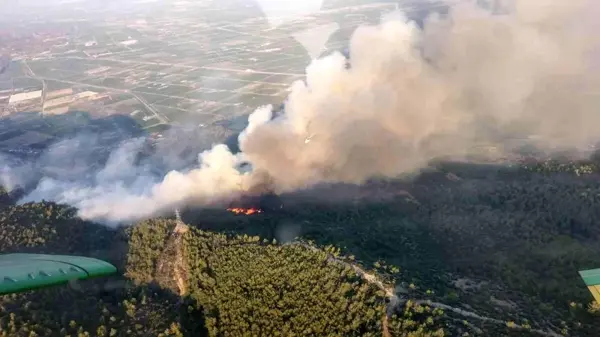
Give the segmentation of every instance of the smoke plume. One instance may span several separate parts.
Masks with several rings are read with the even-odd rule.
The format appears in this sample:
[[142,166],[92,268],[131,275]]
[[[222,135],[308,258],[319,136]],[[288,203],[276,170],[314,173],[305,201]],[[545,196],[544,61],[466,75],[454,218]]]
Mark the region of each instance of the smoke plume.
[[600,37],[595,33],[593,17],[600,7],[596,2],[581,0],[568,3],[550,0],[524,0],[514,2],[514,9],[507,15],[495,15],[470,3],[461,3],[453,7],[447,17],[430,17],[422,30],[396,13],[385,18],[378,27],[358,27],[350,43],[351,68],[346,70],[343,55],[335,54],[314,62],[307,69],[306,82],[295,82],[283,117],[253,128],[240,143],[240,148],[256,170],[268,175],[278,191],[292,190],[323,182],[340,182],[361,183],[374,176],[393,177],[417,170],[438,157],[462,158],[479,144],[492,144],[506,151],[512,151],[510,139],[518,138],[545,150],[583,149],[600,135],[596,107],[600,99],[596,91],[600,77],[596,67]]
[[[199,167],[185,171],[171,171],[162,180],[146,179],[147,175],[134,169],[127,145],[113,153],[105,168],[93,178],[97,183],[85,188],[45,179],[25,200],[35,200],[43,198],[63,201],[78,207],[82,217],[109,222],[133,221],[163,213],[185,205],[200,206],[266,185],[275,192],[293,191],[324,183],[342,182],[360,184],[373,177],[396,177],[415,172],[437,158],[467,158],[479,144],[491,144],[507,154],[517,150],[509,140],[514,139],[546,151],[579,150],[598,140],[600,133],[598,109],[600,105],[598,60],[600,43],[599,26],[594,23],[600,12],[600,3],[593,0],[516,0],[498,15],[466,1],[453,5],[447,15],[429,17],[421,28],[405,19],[401,12],[384,17],[380,25],[357,28],[350,42],[350,68],[343,54],[335,53],[314,61],[307,67],[305,80],[294,83],[283,114],[273,116],[270,107],[260,108],[249,117],[249,125],[239,138],[240,153],[232,154],[225,145],[216,145],[199,156]],[[243,163],[250,163],[251,170],[239,170]],[[136,175],[120,176],[125,171]]]

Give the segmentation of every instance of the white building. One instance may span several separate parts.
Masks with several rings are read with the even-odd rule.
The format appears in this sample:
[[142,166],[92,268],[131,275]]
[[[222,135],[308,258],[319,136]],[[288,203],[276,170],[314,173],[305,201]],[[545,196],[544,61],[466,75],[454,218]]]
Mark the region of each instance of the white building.
[[11,95],[10,99],[9,100],[9,104],[18,104],[18,103],[30,100],[41,98],[42,94],[42,90],[38,90],[38,91],[27,92]]
[[121,45],[127,46],[136,44],[139,42],[136,40],[128,40],[120,42]]

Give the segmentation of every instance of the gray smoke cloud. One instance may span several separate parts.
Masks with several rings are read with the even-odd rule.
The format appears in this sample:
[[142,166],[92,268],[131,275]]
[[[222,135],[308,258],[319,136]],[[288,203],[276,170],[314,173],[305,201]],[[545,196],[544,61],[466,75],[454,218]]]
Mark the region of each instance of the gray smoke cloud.
[[7,192],[11,192],[16,189],[24,186],[31,180],[33,173],[32,167],[28,163],[24,163],[11,156],[0,154],[0,184]]
[[[357,28],[350,42],[350,69],[343,54],[336,53],[314,61],[307,67],[305,80],[294,83],[283,113],[274,117],[270,107],[259,108],[250,116],[248,128],[239,136],[240,153],[234,154],[222,143],[199,155],[197,168],[172,171],[160,180],[135,164],[129,155],[137,143],[128,143],[113,153],[107,165],[95,175],[88,186],[45,179],[25,200],[51,199],[77,206],[82,217],[108,222],[129,222],[157,215],[187,205],[202,206],[265,186],[276,192],[294,191],[323,183],[362,183],[373,177],[397,177],[416,172],[436,158],[466,159],[480,144],[491,144],[507,154],[516,150],[509,140],[519,138],[522,143],[548,151],[581,150],[599,139],[600,126],[597,108],[600,104],[598,61],[600,41],[596,19],[600,13],[600,3],[592,0],[515,0],[498,15],[468,2],[454,3],[448,15],[429,17],[421,29],[398,13],[385,16],[380,25]],[[252,170],[239,170],[242,163],[249,163]]]

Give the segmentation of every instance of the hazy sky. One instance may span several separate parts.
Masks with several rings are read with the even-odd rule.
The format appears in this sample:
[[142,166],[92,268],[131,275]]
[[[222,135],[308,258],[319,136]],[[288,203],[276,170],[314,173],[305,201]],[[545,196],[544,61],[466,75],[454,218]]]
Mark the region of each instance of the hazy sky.
[[[67,13],[78,7],[86,8],[93,12],[96,9],[109,9],[116,12],[133,9],[146,10],[153,7],[171,6],[175,4],[185,4],[196,5],[200,3],[231,4],[239,4],[240,7],[248,5],[259,7],[268,15],[302,15],[317,11],[323,6],[340,5],[348,6],[357,3],[388,2],[396,2],[396,0],[385,0],[381,1],[371,0],[10,0],[8,1],[0,1],[0,16],[7,18],[13,18],[17,16],[20,18],[27,18],[27,16],[42,14],[49,15],[59,15]],[[406,2],[408,1],[398,0],[398,2]]]

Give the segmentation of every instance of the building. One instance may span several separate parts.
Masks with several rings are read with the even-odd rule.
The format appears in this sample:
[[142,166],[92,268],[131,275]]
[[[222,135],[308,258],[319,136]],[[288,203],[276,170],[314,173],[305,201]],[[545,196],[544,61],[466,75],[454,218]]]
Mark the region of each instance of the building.
[[120,42],[121,45],[128,46],[133,45],[138,43],[138,41],[136,40],[128,40]]
[[41,98],[42,94],[42,90],[38,90],[38,91],[27,92],[11,95],[10,99],[9,100],[9,104],[17,104],[31,100]]
[[62,96],[71,95],[73,94],[73,89],[71,88],[66,88],[68,89],[64,89],[52,91],[47,93],[45,97],[46,97],[47,100]]

